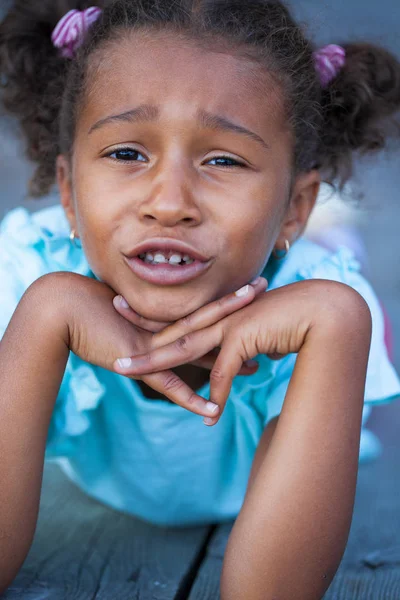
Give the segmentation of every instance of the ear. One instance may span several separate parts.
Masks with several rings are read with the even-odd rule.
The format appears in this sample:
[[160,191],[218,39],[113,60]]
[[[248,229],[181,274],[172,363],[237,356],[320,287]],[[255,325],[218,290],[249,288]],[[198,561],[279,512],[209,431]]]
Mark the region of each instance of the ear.
[[289,241],[290,245],[301,236],[305,228],[316,201],[320,187],[321,179],[319,171],[314,169],[306,173],[301,173],[296,179],[292,190],[290,202],[283,219],[280,232],[277,239],[275,248],[280,250],[285,248],[285,240]]
[[58,155],[56,163],[56,174],[58,186],[60,194],[60,199],[66,216],[70,224],[71,230],[77,228],[72,185],[70,164],[68,158],[64,155]]

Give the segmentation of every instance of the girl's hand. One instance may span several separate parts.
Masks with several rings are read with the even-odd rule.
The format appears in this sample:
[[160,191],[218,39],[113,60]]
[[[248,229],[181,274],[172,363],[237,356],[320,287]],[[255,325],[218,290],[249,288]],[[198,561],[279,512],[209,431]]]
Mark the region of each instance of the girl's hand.
[[[237,297],[230,294],[199,309],[174,323],[152,321],[145,318],[133,310],[121,296],[116,296],[113,300],[114,308],[131,323],[140,328],[157,334],[152,337],[152,345],[153,349],[161,347],[197,330],[203,329],[222,319],[232,311],[240,308]],[[192,364],[206,369],[212,370],[220,350],[215,348],[199,359],[189,362]],[[243,363],[237,375],[245,375],[254,374],[258,368],[258,362],[250,360]],[[259,277],[250,284],[254,287],[255,297],[266,290],[268,283],[265,278]],[[241,289],[245,291],[246,287]]]
[[[217,322],[200,330],[184,334],[181,338],[140,356],[132,357],[129,366],[120,372],[131,376],[146,375],[181,365],[195,360],[217,347],[222,347],[210,375],[211,386],[210,399],[220,407],[219,415],[205,422],[209,424],[215,424],[221,415],[230,391],[233,378],[237,375],[243,363],[259,354],[265,354],[274,359],[278,359],[290,353],[298,353],[306,341],[307,336],[313,327],[323,328],[340,327],[340,310],[353,310],[359,300],[359,294],[348,286],[337,282],[325,280],[308,280],[287,285],[260,295],[249,305]],[[329,334],[326,341],[329,345]]]
[[[113,364],[118,356],[133,356],[151,351],[161,343],[155,336],[162,336],[162,345],[182,336],[185,329],[184,319],[156,335],[129,322],[114,310],[113,303],[114,291],[104,283],[78,274],[61,272],[45,275],[37,285],[50,286],[48,297],[57,299],[56,305],[52,311],[54,318],[65,320],[68,330],[68,348],[86,362],[114,371]],[[155,373],[135,376],[127,375],[133,379],[140,379],[155,390],[180,406],[203,416],[213,414],[210,410],[215,406],[199,396],[171,370],[166,369]],[[263,279],[255,285],[249,285],[247,294],[238,296],[231,294],[198,310],[190,316],[188,323],[192,329],[210,325],[221,320],[227,315],[240,309],[251,302],[259,290],[266,287],[266,281]],[[254,369],[247,368],[253,373]]]

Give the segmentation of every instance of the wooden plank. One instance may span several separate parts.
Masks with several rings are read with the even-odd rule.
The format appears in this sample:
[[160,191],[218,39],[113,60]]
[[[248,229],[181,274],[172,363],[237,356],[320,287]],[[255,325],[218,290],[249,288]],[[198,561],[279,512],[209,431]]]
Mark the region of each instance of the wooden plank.
[[[325,600],[400,600],[400,479],[398,475],[398,466],[400,462],[400,438],[398,432],[400,420],[400,401],[380,408],[374,410],[367,427],[376,432],[383,443],[384,449],[382,456],[372,463],[360,465],[358,477],[356,497],[352,525],[346,550],[339,569],[328,591],[325,595]],[[204,560],[189,596],[189,600],[219,600],[219,583],[225,549],[234,521],[219,526],[212,537]]]
[[18,598],[62,600],[108,600],[116,598],[123,600],[132,598],[139,600],[172,600],[182,594],[192,575],[193,568],[209,533],[209,527],[176,528],[156,526],[113,510],[86,496],[65,476],[57,464],[46,462],[38,524],[31,550],[14,583],[3,597],[6,600],[14,600]]
[[229,521],[218,526],[214,533],[207,550],[206,557],[202,564],[189,596],[188,600],[219,600],[220,597],[219,588],[220,577],[225,550],[228,539],[235,521]]
[[369,572],[365,570],[354,572],[350,569],[343,569],[338,572],[328,591],[324,596],[324,600],[399,600],[400,596],[400,570],[398,569],[387,569],[377,572]]
[[379,459],[369,464],[361,465],[359,470],[355,508],[351,532],[343,561],[347,566],[356,567],[361,565],[367,569],[375,563],[379,569],[379,563],[373,555],[377,553],[382,557],[381,565],[396,566],[396,556],[400,558],[399,548],[400,542],[399,536],[400,530],[400,479],[398,475],[398,467],[400,459],[400,439],[398,433],[400,418],[400,402],[396,401],[392,405],[379,407],[373,412],[369,428],[376,432],[383,445],[383,454]]

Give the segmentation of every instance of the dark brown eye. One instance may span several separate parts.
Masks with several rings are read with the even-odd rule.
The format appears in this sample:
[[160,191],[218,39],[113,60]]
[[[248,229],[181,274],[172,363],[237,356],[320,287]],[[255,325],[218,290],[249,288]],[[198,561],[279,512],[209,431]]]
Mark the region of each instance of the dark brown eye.
[[[207,162],[217,161],[219,163],[215,165],[218,166],[224,166],[229,168],[234,167],[244,167],[246,166],[242,163],[230,157],[226,156],[221,156],[219,157],[215,157],[211,159]],[[231,164],[223,164],[219,161],[225,162],[226,163],[227,162]]]
[[[142,156],[144,158],[142,154],[138,151],[130,148],[123,148],[112,151],[113,152],[107,155],[115,160],[120,161],[138,161],[138,156]],[[143,162],[143,160],[139,160],[139,162]]]

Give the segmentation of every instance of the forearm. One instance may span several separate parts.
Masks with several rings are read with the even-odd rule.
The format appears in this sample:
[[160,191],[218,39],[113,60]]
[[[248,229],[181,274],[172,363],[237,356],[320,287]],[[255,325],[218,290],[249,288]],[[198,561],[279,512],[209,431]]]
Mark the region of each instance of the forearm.
[[341,315],[341,327],[313,328],[299,354],[275,433],[231,533],[225,555],[221,583],[221,600],[234,600],[244,598],[248,600],[314,600],[322,598],[338,567],[346,545],[352,517],[357,476],[361,421],[370,338],[370,318],[367,307],[360,303],[359,310],[355,306],[354,315]]
[[25,293],[12,318],[0,344],[0,562],[0,593],[11,583],[27,554],[35,531],[41,488],[45,447],[49,423],[68,357],[67,328],[48,293],[48,287],[39,281]]

